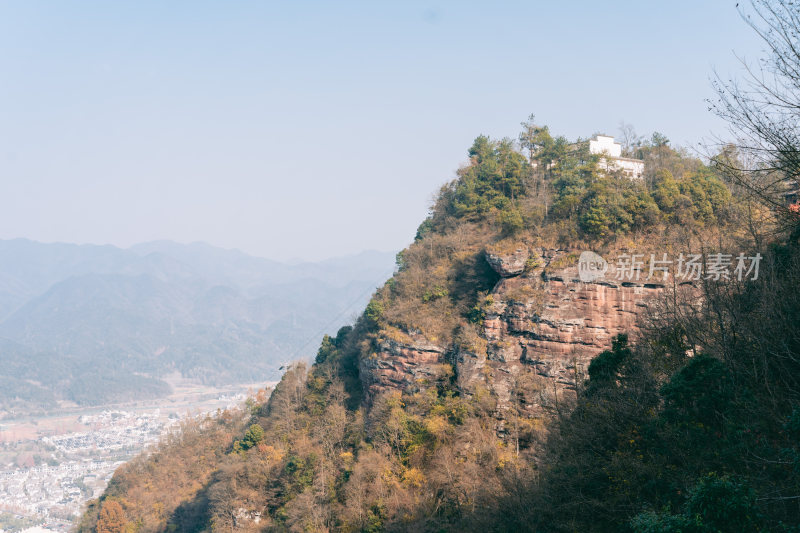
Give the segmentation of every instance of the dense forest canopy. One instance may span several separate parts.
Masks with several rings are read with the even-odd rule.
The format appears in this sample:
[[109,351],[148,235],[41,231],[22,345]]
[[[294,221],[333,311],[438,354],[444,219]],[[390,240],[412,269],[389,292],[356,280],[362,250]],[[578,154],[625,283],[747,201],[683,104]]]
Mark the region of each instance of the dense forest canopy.
[[624,176],[622,170],[603,163],[603,155],[590,153],[588,143],[580,139],[572,143],[562,136],[552,137],[547,126],[535,126],[533,114],[523,125],[518,143],[509,139],[495,140],[480,135],[469,150],[470,164],[459,170],[457,179],[443,187],[431,215],[420,227],[418,237],[433,229],[442,232],[458,221],[480,221],[492,217],[507,236],[528,229],[537,234],[552,234],[556,222],[565,221],[570,233],[557,235],[564,240],[573,240],[577,237],[589,240],[606,239],[633,231],[651,230],[665,224],[687,224],[698,227],[728,220],[731,216],[731,195],[717,169],[688,154],[685,150],[673,149],[663,135],[655,133],[649,141],[638,141],[632,154],[647,162],[644,180],[619,179]]

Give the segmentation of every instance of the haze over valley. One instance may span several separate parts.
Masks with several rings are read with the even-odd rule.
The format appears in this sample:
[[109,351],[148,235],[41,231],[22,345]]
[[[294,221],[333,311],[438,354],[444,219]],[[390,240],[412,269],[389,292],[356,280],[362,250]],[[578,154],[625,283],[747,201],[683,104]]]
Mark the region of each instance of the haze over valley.
[[671,2],[271,1],[135,2],[4,0],[0,10],[0,533],[517,533],[800,533],[800,3],[793,0],[676,0]]
[[167,241],[146,243],[123,249],[112,246],[45,244],[19,239],[0,241],[0,397],[0,420],[29,412],[49,411],[58,407],[100,405],[164,397],[172,391],[165,378],[183,378],[199,384],[215,386],[275,379],[282,364],[311,356],[322,333],[348,323],[378,285],[393,271],[394,253],[371,252],[314,263],[281,263],[199,243],[185,245]]

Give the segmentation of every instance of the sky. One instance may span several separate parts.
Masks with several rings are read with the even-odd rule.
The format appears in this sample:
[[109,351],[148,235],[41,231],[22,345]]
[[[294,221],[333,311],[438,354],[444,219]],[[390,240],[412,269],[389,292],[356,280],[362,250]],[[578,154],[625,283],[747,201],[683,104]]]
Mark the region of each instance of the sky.
[[475,136],[517,137],[520,122],[532,113],[553,132],[574,138],[600,132],[618,134],[620,121],[632,124],[640,135],[660,131],[675,145],[691,147],[726,128],[708,109],[714,69],[724,77],[741,74],[740,58],[756,59],[764,48],[737,13],[735,1],[596,1],[394,2],[150,1],[0,0],[0,237],[127,246],[148,240],[200,241],[278,260],[315,260],[368,250],[398,250],[409,244],[440,186],[453,178]]

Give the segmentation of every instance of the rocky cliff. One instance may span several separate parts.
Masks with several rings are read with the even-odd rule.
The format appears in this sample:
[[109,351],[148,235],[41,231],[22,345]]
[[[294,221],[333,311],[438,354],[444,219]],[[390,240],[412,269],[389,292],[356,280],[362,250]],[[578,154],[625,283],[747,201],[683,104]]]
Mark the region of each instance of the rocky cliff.
[[521,247],[506,253],[484,252],[485,260],[501,277],[483,303],[483,318],[480,331],[483,341],[471,347],[439,345],[416,332],[392,330],[383,332],[374,343],[372,355],[361,360],[360,370],[367,401],[378,393],[393,388],[409,393],[418,391],[441,375],[444,367],[451,365],[459,389],[463,394],[472,395],[481,390],[489,390],[497,402],[497,415],[501,420],[512,402],[519,400],[521,411],[532,417],[542,416],[542,409],[555,402],[567,390],[574,390],[582,380],[591,358],[609,347],[614,336],[621,333],[636,334],[637,317],[648,305],[648,301],[663,290],[663,284],[634,280],[629,282],[613,267],[593,281],[581,281],[578,274],[578,253],[568,250]]
[[[323,339],[313,366],[291,365],[265,405],[250,404],[239,418],[218,419],[227,438],[212,451],[203,438],[176,443],[115,475],[104,498],[124,500],[126,521],[147,524],[138,531],[263,530],[298,531],[490,531],[479,520],[506,495],[524,510],[513,525],[502,527],[506,506],[499,507],[491,522],[497,530],[550,529],[530,525],[556,523],[566,514],[563,530],[590,530],[570,522],[585,512],[587,488],[596,487],[593,518],[633,500],[642,483],[626,474],[641,468],[640,437],[657,426],[642,424],[658,415],[658,391],[644,370],[631,373],[625,363],[638,356],[636,343],[612,342],[617,333],[640,337],[651,330],[637,327],[642,316],[667,319],[675,302],[698,302],[658,297],[673,289],[646,271],[630,256],[703,251],[713,242],[719,250],[736,250],[726,242],[737,233],[724,223],[735,219],[725,185],[712,176],[715,170],[662,146],[651,170],[655,180],[632,181],[604,171],[586,150],[571,149],[536,166],[509,141],[495,142],[481,135],[469,150],[469,161],[441,191],[410,246],[397,255],[397,271],[376,292],[356,322]],[[703,341],[687,335],[663,349],[650,342],[642,353],[678,368],[688,348]],[[549,474],[568,481],[567,506],[545,491],[538,501],[526,496]],[[601,420],[603,436],[560,446],[571,435],[566,424],[573,406],[580,439],[593,434],[583,424]],[[613,463],[619,452],[637,455],[629,468],[610,471],[592,468]],[[619,441],[627,446],[578,461],[581,451]],[[156,486],[169,460],[182,466],[156,491],[139,489]],[[106,503],[88,513],[82,531],[91,531]],[[628,412],[640,429],[634,433],[613,414]],[[208,468],[196,475],[196,457],[211,457]],[[171,484],[196,487],[178,499]],[[671,493],[648,510],[675,503]],[[614,265],[580,249],[600,250]],[[606,492],[624,497],[604,502]],[[560,138],[553,146],[576,146]],[[642,469],[642,478],[651,478],[654,470]],[[165,513],[151,512],[163,500]],[[565,416],[552,425],[555,412]],[[573,485],[573,478],[592,484]]]

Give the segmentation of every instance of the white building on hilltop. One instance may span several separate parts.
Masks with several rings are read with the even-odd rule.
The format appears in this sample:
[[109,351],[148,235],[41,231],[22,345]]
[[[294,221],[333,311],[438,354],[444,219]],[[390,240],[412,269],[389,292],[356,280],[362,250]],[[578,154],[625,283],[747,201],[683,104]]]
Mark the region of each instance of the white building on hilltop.
[[622,157],[622,149],[621,144],[614,141],[614,137],[602,135],[598,135],[589,141],[589,147],[590,153],[604,155],[600,162],[601,166],[605,166],[607,171],[620,170],[629,177],[633,179],[642,179],[644,171],[644,161],[637,159]]

